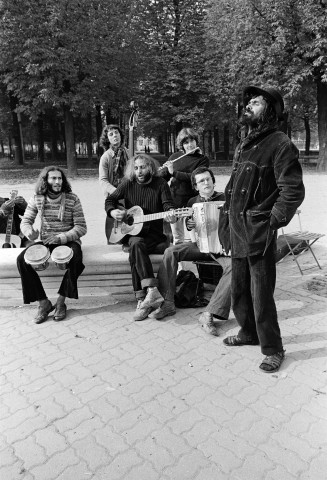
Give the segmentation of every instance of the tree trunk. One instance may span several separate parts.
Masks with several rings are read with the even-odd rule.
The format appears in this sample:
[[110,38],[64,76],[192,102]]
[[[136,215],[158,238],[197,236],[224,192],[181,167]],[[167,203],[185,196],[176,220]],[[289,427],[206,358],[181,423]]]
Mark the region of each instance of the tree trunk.
[[23,165],[24,161],[20,131],[17,112],[15,112],[18,102],[16,98],[13,95],[9,94],[11,113],[12,111],[13,125],[13,129],[14,151],[14,159],[15,163],[19,165]]
[[77,171],[77,163],[75,151],[74,127],[73,115],[69,107],[65,107],[64,110],[65,133],[66,145],[66,156],[67,164],[68,176],[72,178],[76,176],[78,172]]
[[58,146],[59,132],[58,125],[56,119],[53,115],[50,115],[49,119],[49,123],[51,128],[51,155],[52,161],[56,161],[59,157],[58,152]]
[[100,105],[96,105],[96,132],[98,145],[97,150],[97,154],[99,158],[101,156],[103,152],[103,148],[99,146],[99,141],[101,136],[102,130],[102,124],[101,111],[101,107]]
[[224,149],[224,156],[225,160],[229,160],[229,125],[227,124],[225,124],[223,129],[223,133],[224,139],[223,137]]
[[87,149],[88,162],[91,167],[92,164],[93,157],[92,138],[92,116],[91,112],[89,112],[86,119],[87,125],[86,139]]
[[214,150],[216,154],[219,150],[220,145],[219,144],[219,132],[218,125],[215,125],[214,128]]
[[318,170],[321,171],[327,171],[327,83],[322,81],[320,77],[317,82],[317,94],[318,116],[318,129],[319,147]]
[[39,162],[44,163],[45,163],[44,146],[44,127],[42,115],[39,115],[37,122],[38,143],[38,153],[37,158]]
[[311,137],[311,133],[309,119],[309,115],[306,113],[305,112],[304,119],[304,124],[306,136],[305,137],[305,155],[308,156],[310,155],[310,149]]

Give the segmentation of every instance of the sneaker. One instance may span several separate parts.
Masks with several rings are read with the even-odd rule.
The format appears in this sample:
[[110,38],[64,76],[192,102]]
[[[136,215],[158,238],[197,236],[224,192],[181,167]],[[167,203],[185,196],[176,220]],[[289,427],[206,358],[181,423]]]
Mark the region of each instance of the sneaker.
[[216,324],[215,324],[213,319],[213,315],[208,312],[203,312],[199,318],[199,322],[201,325],[204,331],[210,334],[215,336],[219,336],[219,335]]
[[148,287],[147,294],[144,300],[143,301],[143,306],[155,308],[159,307],[160,305],[164,300],[157,288],[158,287]]
[[133,316],[133,320],[135,321],[139,321],[143,320],[147,318],[149,314],[153,309],[152,307],[144,307],[142,298],[141,300],[138,300],[138,303],[135,311]]
[[150,319],[151,318],[154,318],[158,320],[160,320],[166,317],[167,316],[171,316],[175,314],[176,312],[175,304],[173,302],[165,300],[160,307],[159,307],[148,315]]

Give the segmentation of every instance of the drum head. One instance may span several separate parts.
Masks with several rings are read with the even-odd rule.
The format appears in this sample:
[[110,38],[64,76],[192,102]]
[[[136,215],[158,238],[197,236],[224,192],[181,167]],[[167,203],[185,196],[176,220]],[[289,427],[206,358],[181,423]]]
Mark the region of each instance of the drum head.
[[39,244],[37,244],[32,246],[27,249],[24,256],[26,263],[30,264],[31,265],[37,265],[41,264],[45,262],[49,259],[50,255],[50,253],[47,247],[43,245]]
[[53,251],[51,255],[51,259],[56,263],[61,264],[68,263],[71,259],[73,256],[73,251],[70,247],[66,246],[57,246]]

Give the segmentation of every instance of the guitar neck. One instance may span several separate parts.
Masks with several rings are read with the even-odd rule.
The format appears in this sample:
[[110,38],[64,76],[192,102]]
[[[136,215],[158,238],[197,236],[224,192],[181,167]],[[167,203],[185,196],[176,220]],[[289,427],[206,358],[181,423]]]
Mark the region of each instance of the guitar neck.
[[[11,239],[12,228],[14,211],[14,205],[11,209],[11,211],[7,218],[6,234],[5,241],[6,243],[10,243]],[[17,190],[13,190],[11,194],[11,200],[15,199],[18,193],[18,191]]]
[[[134,220],[134,223],[137,223],[152,221],[164,218],[167,213],[168,212],[158,212],[160,213],[156,213],[139,216],[136,216]],[[135,222],[135,220],[137,217],[137,221]],[[171,213],[173,213],[172,211]]]

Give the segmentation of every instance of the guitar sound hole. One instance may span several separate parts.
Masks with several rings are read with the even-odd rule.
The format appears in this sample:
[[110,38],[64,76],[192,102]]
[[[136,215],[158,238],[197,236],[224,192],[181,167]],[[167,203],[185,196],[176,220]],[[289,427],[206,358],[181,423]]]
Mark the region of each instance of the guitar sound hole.
[[133,225],[134,221],[134,220],[133,216],[127,216],[126,222],[128,226],[129,224],[129,226]]

